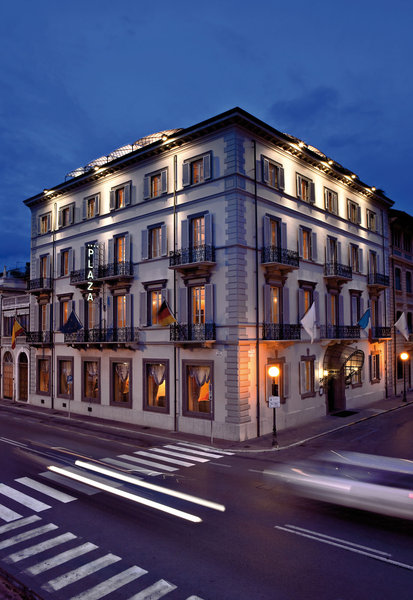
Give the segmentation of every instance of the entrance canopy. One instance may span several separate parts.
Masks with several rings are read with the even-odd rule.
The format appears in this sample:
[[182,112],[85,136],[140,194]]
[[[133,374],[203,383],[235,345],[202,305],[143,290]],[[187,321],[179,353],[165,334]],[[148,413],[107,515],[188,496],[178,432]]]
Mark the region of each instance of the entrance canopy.
[[352,376],[360,370],[363,366],[365,357],[364,352],[347,345],[341,344],[337,344],[327,348],[324,358],[323,369],[328,372],[328,377],[338,377],[342,372],[344,375],[346,380],[350,380]]

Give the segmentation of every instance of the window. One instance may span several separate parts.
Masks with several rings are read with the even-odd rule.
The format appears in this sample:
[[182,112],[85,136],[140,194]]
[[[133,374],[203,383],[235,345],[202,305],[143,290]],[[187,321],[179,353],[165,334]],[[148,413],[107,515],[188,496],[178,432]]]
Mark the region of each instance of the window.
[[269,241],[271,246],[274,247],[281,247],[280,236],[280,223],[279,221],[275,219],[269,218]]
[[100,196],[98,193],[94,195],[90,196],[83,199],[83,219],[91,219],[99,215]]
[[351,325],[357,325],[361,317],[361,302],[360,304],[361,297],[361,293],[354,292],[350,292],[350,297],[351,319]]
[[127,182],[127,183],[117,186],[111,189],[110,194],[110,210],[115,210],[123,208],[131,204],[131,182]]
[[317,239],[316,234],[309,229],[300,226],[299,231],[299,251],[300,257],[304,260],[317,260]]
[[57,395],[64,398],[73,399],[73,358],[66,358],[58,357],[57,360],[58,380],[57,385]]
[[350,261],[350,265],[352,269],[353,272],[360,272],[359,255],[359,247],[353,244],[349,244]]
[[167,226],[161,223],[150,226],[146,229],[142,230],[142,260],[144,260],[166,256],[168,252],[167,243]]
[[47,331],[48,304],[41,304],[39,307],[39,331]]
[[300,392],[301,398],[306,398],[315,396],[315,356],[302,356],[299,364],[300,380]]
[[401,269],[397,267],[395,269],[395,289],[399,291],[403,290],[402,289],[401,280]]
[[[12,331],[14,323],[14,316],[3,316],[3,336],[7,337],[12,335]],[[20,318],[19,321],[20,323]]]
[[183,396],[184,400],[183,413],[187,415],[211,418],[213,411],[212,401],[213,391],[213,362],[183,361],[184,384],[184,391]]
[[40,234],[45,234],[51,230],[51,213],[46,213],[48,214],[41,215],[39,218],[39,230]]
[[151,410],[159,412],[169,412],[169,383],[168,379],[169,365],[169,360],[150,361],[145,359],[143,361],[143,371],[144,391],[143,395],[144,401],[143,406],[144,410]]
[[377,218],[376,213],[368,209],[366,210],[367,224],[367,228],[372,231],[376,232],[377,230]]
[[280,288],[275,286],[270,286],[270,323],[278,324],[280,321]]
[[125,236],[120,236],[115,238],[115,263],[118,264],[125,262],[126,256],[126,240]]
[[161,306],[163,300],[162,295],[162,290],[153,290],[149,292],[150,306],[150,310],[149,312],[150,316],[150,320],[149,325],[158,325],[158,313]]
[[302,200],[309,203],[315,203],[315,189],[314,184],[312,180],[297,173],[296,179],[297,187],[297,197]]
[[167,193],[167,169],[164,169],[158,172],[149,174],[145,176],[144,181],[144,199],[156,198],[163,194]]
[[299,287],[298,292],[298,314],[299,320],[303,317],[312,305],[315,302],[316,322],[319,323],[319,293],[315,290],[316,284],[310,281],[298,280]]
[[408,293],[412,293],[412,275],[410,271],[407,271],[406,274],[406,292]]
[[191,247],[195,248],[205,245],[205,220],[204,216],[200,216],[191,219],[190,240]]
[[45,394],[50,395],[50,357],[46,358],[37,358],[37,394]]
[[194,324],[205,324],[205,286],[201,286],[195,286],[190,288],[191,304],[191,322]]
[[126,327],[127,320],[126,315],[126,295],[119,295],[114,298],[115,310],[115,324],[118,329]]
[[401,248],[401,240],[402,238],[400,230],[393,230],[392,233],[392,243],[395,247],[400,248]]
[[132,375],[131,368],[131,359],[117,360],[111,358],[111,397],[110,404],[116,406],[121,406],[130,408],[132,404],[131,399],[131,379]]
[[149,229],[149,258],[155,258],[161,256],[161,233],[162,231],[160,226]]
[[284,170],[281,165],[270,161],[270,160],[263,156],[262,157],[262,178],[263,182],[276,189],[284,189]]
[[193,185],[201,183],[211,178],[211,153],[207,153],[207,154],[188,160],[183,163],[183,186]]
[[61,267],[60,272],[61,276],[65,276],[69,275],[69,250],[63,250],[60,255],[61,257]]
[[360,224],[361,222],[361,210],[359,205],[353,201],[351,200],[347,200],[347,216],[349,221],[355,224]]
[[40,257],[40,277],[43,278],[47,278],[48,274],[49,258],[48,256],[44,256]]
[[75,206],[73,202],[72,204],[66,206],[59,209],[58,216],[58,227],[61,228],[66,227],[74,223],[74,210]]
[[100,359],[82,359],[82,371],[83,375],[82,386],[82,399],[83,401],[99,403],[100,401]]
[[60,303],[60,327],[63,327],[66,323],[68,319],[69,315],[69,300],[62,300]]
[[375,383],[380,381],[380,354],[378,353],[373,353],[369,355],[369,363],[370,379],[371,383]]
[[338,194],[335,192],[327,188],[324,188],[324,192],[325,210],[333,214],[337,215],[338,213]]
[[369,273],[373,275],[377,274],[378,268],[377,270],[378,258],[376,252],[370,250],[369,255]]
[[100,325],[100,299],[96,298],[92,301],[85,300],[84,307],[84,325],[85,329],[89,330],[98,329]]
[[406,252],[410,253],[411,251],[411,236],[405,232],[403,234],[403,248]]
[[337,264],[338,260],[338,244],[336,239],[332,237],[328,236],[327,239],[326,253],[327,263],[332,263]]
[[327,295],[328,300],[327,307],[327,324],[334,326],[338,325],[339,318],[338,314],[339,308],[339,298],[338,294],[332,293]]

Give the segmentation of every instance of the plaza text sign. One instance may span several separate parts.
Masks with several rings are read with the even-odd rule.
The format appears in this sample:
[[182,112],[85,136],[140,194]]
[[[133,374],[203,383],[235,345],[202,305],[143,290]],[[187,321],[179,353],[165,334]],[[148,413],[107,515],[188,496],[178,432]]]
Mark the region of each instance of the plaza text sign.
[[91,302],[94,300],[93,293],[93,286],[95,278],[94,263],[95,265],[95,253],[98,249],[98,246],[95,244],[91,244],[86,246],[87,256],[87,270],[86,268],[87,274],[86,279],[88,284],[87,291],[87,301]]

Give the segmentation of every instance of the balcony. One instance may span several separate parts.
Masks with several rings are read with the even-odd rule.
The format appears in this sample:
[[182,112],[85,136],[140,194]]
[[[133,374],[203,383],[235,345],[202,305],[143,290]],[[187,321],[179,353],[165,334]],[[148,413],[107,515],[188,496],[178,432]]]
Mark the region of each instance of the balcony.
[[389,287],[390,283],[389,280],[389,276],[379,273],[369,273],[368,275],[367,284],[369,288],[373,291],[374,290],[379,291]]
[[266,267],[267,273],[282,274],[286,274],[294,270],[299,268],[299,256],[297,251],[290,250],[276,246],[270,246],[261,248],[261,264]]
[[286,341],[301,340],[301,325],[297,324],[286,324],[264,323],[263,325],[262,336],[263,340],[279,340]]
[[215,247],[210,245],[201,245],[182,249],[175,251],[170,251],[169,258],[169,268],[177,270],[183,273],[188,272],[195,272],[198,274],[209,271],[216,263],[215,256]]
[[324,264],[324,277],[328,279],[334,279],[338,284],[342,284],[352,279],[352,267],[335,262],[330,262]]
[[30,293],[39,295],[39,294],[51,292],[52,288],[52,279],[49,277],[41,277],[39,278],[30,280],[27,285],[27,289]]
[[216,329],[214,323],[196,324],[183,324],[175,323],[170,326],[170,340],[176,342],[195,342],[202,343],[215,341],[216,337]]
[[99,271],[96,267],[92,271],[93,276],[93,280],[87,278],[88,273],[90,273],[91,269],[82,269],[74,271],[71,271],[70,276],[70,284],[80,288],[85,288],[91,280],[95,286],[98,281]]
[[104,265],[98,267],[97,280],[102,280],[112,282],[119,280],[128,280],[133,278],[133,264],[129,261],[124,261],[120,262],[115,262]]
[[84,329],[71,333],[64,333],[64,342],[69,345],[84,345],[120,344],[135,343],[139,341],[139,332],[138,328],[127,327],[125,328],[106,328]]
[[320,339],[360,339],[360,329],[359,325],[353,326],[329,325],[325,325],[320,327]]
[[381,326],[373,326],[371,329],[371,340],[387,339],[391,339],[391,327]]
[[44,346],[52,344],[52,331],[31,331],[26,333],[26,341],[29,345],[36,346]]

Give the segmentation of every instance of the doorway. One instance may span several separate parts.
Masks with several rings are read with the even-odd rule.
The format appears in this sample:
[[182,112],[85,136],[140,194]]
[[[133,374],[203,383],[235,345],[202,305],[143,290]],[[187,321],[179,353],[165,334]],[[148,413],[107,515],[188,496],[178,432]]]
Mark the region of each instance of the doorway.
[[3,358],[3,397],[6,399],[13,399],[13,358],[11,352],[6,352]]
[[18,370],[18,381],[19,385],[18,390],[18,400],[28,402],[28,359],[25,353],[23,352],[19,355]]

